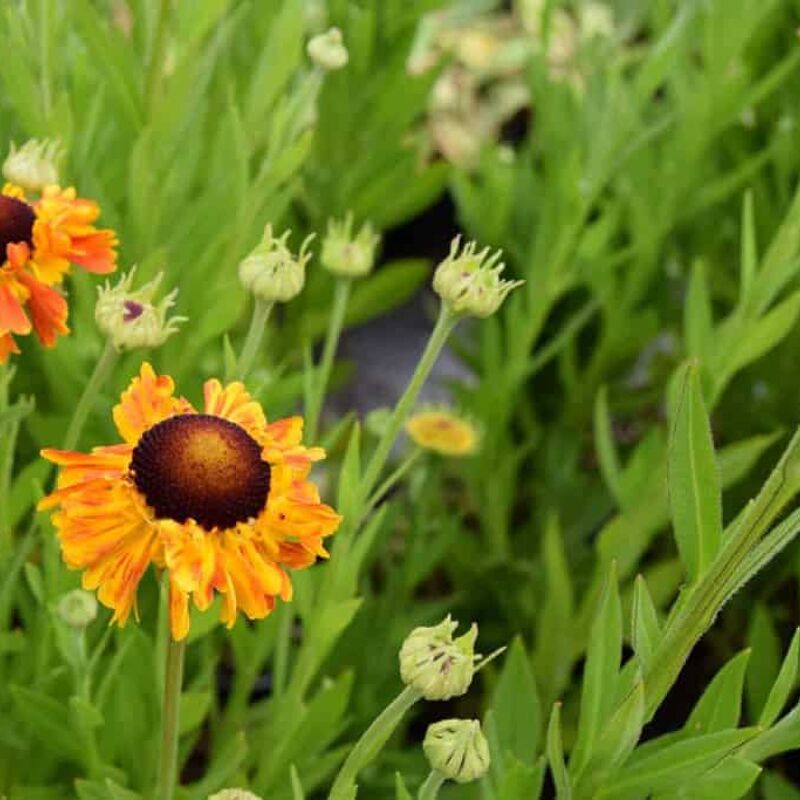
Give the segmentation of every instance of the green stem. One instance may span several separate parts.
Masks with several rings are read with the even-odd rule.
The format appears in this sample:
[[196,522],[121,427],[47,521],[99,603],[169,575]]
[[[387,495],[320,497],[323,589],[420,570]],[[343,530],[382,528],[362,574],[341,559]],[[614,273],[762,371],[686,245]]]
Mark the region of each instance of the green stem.
[[369,497],[379,477],[398,434],[414,403],[425,381],[429,375],[447,339],[458,321],[458,317],[453,315],[443,303],[439,315],[424,352],[406,389],[395,408],[370,460],[362,481],[362,498]]
[[360,771],[374,759],[385,745],[405,714],[421,697],[420,693],[411,686],[406,686],[404,690],[395,698],[373,722],[357,742],[342,766],[334,782],[329,795],[329,800],[351,800],[356,780]]
[[179,710],[183,673],[185,646],[185,640],[177,641],[173,640],[167,626],[168,642],[167,646],[162,717],[162,734],[157,786],[155,800],[172,800],[178,779],[178,748]]
[[249,329],[240,355],[237,361],[235,378],[244,381],[252,368],[256,356],[260,349],[267,322],[273,305],[257,298],[254,305]]
[[308,441],[314,441],[317,435],[320,413],[332,370],[334,359],[344,322],[351,289],[351,281],[346,278],[341,278],[336,281],[333,303],[321,360],[316,378],[313,382],[312,391],[306,412],[305,423],[306,437]]
[[420,448],[416,448],[378,487],[367,500],[363,509],[361,519],[363,520],[381,499],[408,473],[411,468],[419,459],[423,452]]
[[62,446],[66,450],[74,449],[78,442],[89,414],[100,390],[104,384],[116,363],[118,356],[110,340],[108,340],[102,353],[96,364],[92,374],[76,407]]
[[435,800],[438,796],[439,790],[445,781],[445,776],[435,770],[431,770],[430,774],[424,783],[420,788],[418,795],[418,800]]

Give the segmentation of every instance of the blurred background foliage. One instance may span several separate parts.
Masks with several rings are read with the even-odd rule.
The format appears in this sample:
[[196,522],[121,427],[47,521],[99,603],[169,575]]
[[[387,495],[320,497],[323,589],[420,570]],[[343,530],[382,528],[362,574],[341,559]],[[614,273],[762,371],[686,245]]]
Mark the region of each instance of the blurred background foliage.
[[[308,665],[300,644],[320,570],[301,576],[296,604],[261,626],[239,625],[229,634],[199,620],[193,628],[184,728],[186,797],[201,797],[241,776],[266,797],[291,798],[288,768],[296,763],[307,793],[325,784],[354,737],[398,689],[395,653],[407,632],[452,610],[457,619],[479,621],[484,650],[516,640],[503,672],[493,664],[474,693],[445,710],[478,716],[491,709],[502,737],[491,740],[497,765],[487,786],[454,788],[452,797],[517,798],[514,787],[542,784],[545,707],[562,697],[564,742],[575,739],[580,668],[602,582],[614,560],[626,609],[636,573],[643,572],[659,611],[671,603],[685,575],[668,529],[666,396],[672,371],[689,355],[698,358],[723,478],[726,523],[756,491],[797,416],[800,290],[798,98],[800,4],[794,0],[619,0],[610,3],[467,0],[192,0],[11,0],[0,9],[0,142],[58,135],[65,143],[67,181],[103,206],[102,221],[119,231],[123,269],[138,263],[142,280],[164,270],[166,286],[180,288],[177,310],[191,321],[151,358],[194,399],[205,376],[222,373],[226,336],[238,348],[250,311],[235,270],[267,223],[294,230],[294,243],[350,210],[386,235],[381,266],[355,288],[347,323],[357,327],[413,301],[427,310],[423,284],[454,230],[504,250],[508,273],[527,281],[496,317],[463,328],[453,347],[467,377],[451,386],[454,399],[482,426],[481,451],[461,463],[426,457],[378,515],[351,571],[353,587],[326,621],[330,636]],[[121,631],[92,630],[87,653],[76,651],[51,608],[74,582],[46,531],[31,562],[6,554],[0,641],[0,710],[16,724],[0,726],[0,788],[13,800],[72,796],[75,776],[80,798],[126,798],[147,786],[154,765],[159,694],[153,683],[155,580],[141,594],[143,625]],[[798,620],[798,551],[793,548],[738,596],[699,648],[653,724],[650,736],[679,727],[717,669],[747,644],[754,648],[744,688],[745,718],[755,722]],[[9,521],[20,534],[46,471],[35,452],[60,438],[103,345],[93,321],[95,279],[76,273],[69,282],[72,335],[51,352],[26,345],[14,389],[37,399],[21,430]],[[250,384],[273,418],[295,409],[302,398],[304,357],[324,334],[333,280],[312,264],[306,292],[274,319]],[[428,711],[420,712],[378,768],[364,776],[366,797],[390,796],[395,768],[415,783],[425,772],[417,741]],[[334,24],[342,29],[351,60],[345,70],[325,73],[305,56],[306,39]],[[124,356],[82,438],[87,447],[112,435],[108,408],[142,357]],[[799,797],[797,768],[777,759],[759,785],[766,798]],[[296,693],[274,693],[276,657],[305,669]],[[330,412],[325,431],[337,475],[349,433]],[[275,654],[278,630],[294,631],[288,653]],[[387,371],[403,342],[382,341]],[[364,379],[346,364],[335,373],[339,382]]]

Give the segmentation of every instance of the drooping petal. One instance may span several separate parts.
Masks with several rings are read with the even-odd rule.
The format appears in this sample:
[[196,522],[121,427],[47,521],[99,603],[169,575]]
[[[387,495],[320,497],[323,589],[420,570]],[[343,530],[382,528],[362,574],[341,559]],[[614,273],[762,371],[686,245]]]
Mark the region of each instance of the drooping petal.
[[20,335],[27,335],[31,330],[31,323],[24,310],[23,303],[27,296],[15,279],[0,272],[0,330]]
[[26,273],[22,271],[17,278],[25,286],[29,293],[28,304],[31,314],[34,329],[41,342],[47,347],[54,347],[57,337],[68,333],[69,329],[66,323],[68,312],[68,306],[64,297],[57,291],[45,285]]
[[10,333],[0,333],[0,364],[5,363],[11,354],[17,354],[20,352],[13,337]]

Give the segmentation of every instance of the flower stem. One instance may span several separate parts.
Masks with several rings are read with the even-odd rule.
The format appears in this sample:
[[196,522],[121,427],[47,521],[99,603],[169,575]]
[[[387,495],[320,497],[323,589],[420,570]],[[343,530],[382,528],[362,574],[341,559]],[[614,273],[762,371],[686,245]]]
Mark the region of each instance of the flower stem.
[[379,477],[402,425],[409,413],[424,383],[431,371],[447,339],[459,319],[442,304],[440,313],[422,356],[406,389],[395,408],[368,464],[362,483],[362,495],[365,499],[369,497]]
[[445,780],[445,776],[436,770],[432,770],[424,783],[420,788],[418,795],[418,800],[436,800],[439,791]]
[[[256,298],[249,328],[241,353],[237,362],[235,377],[240,380],[244,380],[251,370],[257,354],[261,346],[265,329],[273,304]],[[226,376],[229,378],[234,376]]]
[[308,402],[305,420],[305,428],[308,441],[314,441],[317,435],[320,413],[332,370],[334,359],[344,322],[351,289],[351,281],[346,278],[341,278],[336,281],[333,303],[321,360]]
[[155,796],[156,800],[172,800],[178,777],[177,773],[178,747],[179,712],[185,649],[185,640],[174,641],[167,627],[168,641],[167,645],[162,718],[162,739],[158,775],[158,782]]
[[360,771],[376,757],[397,727],[405,713],[421,698],[420,692],[410,686],[406,686],[402,692],[385,708],[364,733],[350,752],[339,772],[330,791],[329,800],[350,800],[353,796],[353,788]]
[[117,353],[110,340],[106,341],[105,347],[95,366],[94,370],[76,407],[65,438],[63,444],[63,449],[68,450],[74,449],[78,442],[89,414],[98,394],[111,372],[117,361]]

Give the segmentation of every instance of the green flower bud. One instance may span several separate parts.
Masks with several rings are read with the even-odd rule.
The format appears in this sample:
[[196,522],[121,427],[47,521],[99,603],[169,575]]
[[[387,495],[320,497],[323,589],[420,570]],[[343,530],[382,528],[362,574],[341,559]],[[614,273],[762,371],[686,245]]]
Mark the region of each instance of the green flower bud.
[[438,626],[416,628],[404,641],[399,656],[401,677],[404,683],[414,687],[426,700],[445,700],[465,694],[472,681],[477,657],[473,651],[478,632],[477,625],[473,624],[465,634],[454,640],[452,635],[459,624],[448,615]]
[[318,66],[328,71],[334,71],[343,67],[348,63],[349,55],[344,43],[341,31],[334,26],[326,32],[313,37],[309,41],[307,45],[307,53],[310,59]]
[[161,272],[154,279],[137,290],[132,289],[136,266],[113,287],[108,283],[103,287],[98,287],[98,298],[95,308],[95,319],[100,329],[110,340],[117,351],[157,347],[163,344],[187,318],[178,316],[167,318],[167,313],[174,304],[177,290],[170,292],[157,304],[152,303],[163,277]]
[[431,767],[446,778],[461,783],[471,782],[485,775],[490,765],[490,755],[487,741],[482,731],[478,720],[449,719],[428,726],[423,745],[423,749]]
[[227,788],[229,789],[224,789],[208,797],[208,800],[262,800],[259,796],[247,790],[235,788]]
[[8,181],[19,186],[28,191],[41,191],[45,186],[59,183],[59,175],[58,164],[63,155],[63,148],[60,140],[41,140],[31,139],[18,149],[12,142],[10,152],[5,161],[2,169],[4,178]]
[[476,242],[470,242],[461,248],[460,236],[453,240],[449,255],[437,268],[434,276],[433,287],[444,303],[455,313],[485,318],[496,312],[508,294],[514,289],[522,285],[525,281],[507,281],[500,278],[505,264],[499,263],[502,253],[498,250],[492,255],[488,247],[477,253]]
[[239,265],[239,278],[244,287],[257,297],[266,302],[288,302],[300,293],[305,284],[305,268],[312,255],[306,249],[313,238],[313,234],[304,239],[298,254],[294,255],[286,245],[292,231],[287,231],[279,238],[273,237],[272,226],[268,224],[261,242],[253,250]]
[[98,605],[95,595],[81,589],[74,589],[61,597],[56,608],[58,615],[68,626],[79,630],[85,628],[97,617]]
[[347,277],[361,277],[370,273],[374,265],[376,249],[380,241],[380,236],[375,233],[370,223],[365,223],[354,237],[353,232],[353,216],[349,213],[343,221],[330,220],[322,246],[321,259],[322,265],[332,273]]

